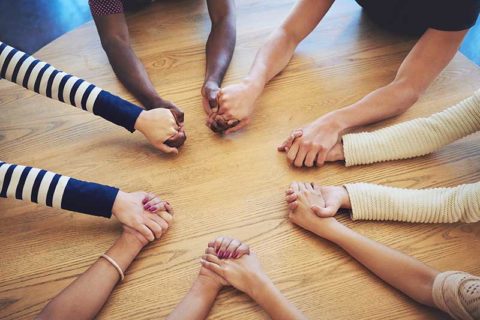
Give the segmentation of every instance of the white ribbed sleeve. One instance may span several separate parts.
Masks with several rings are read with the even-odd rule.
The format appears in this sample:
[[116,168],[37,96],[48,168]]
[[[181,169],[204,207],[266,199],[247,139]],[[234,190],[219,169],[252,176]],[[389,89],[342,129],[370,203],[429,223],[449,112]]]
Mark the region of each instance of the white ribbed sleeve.
[[358,165],[393,160],[411,158],[428,154],[454,141],[480,130],[480,90],[477,90],[472,96],[445,110],[425,118],[419,118],[371,132],[349,134],[342,136],[346,166]]
[[444,223],[463,222],[472,223],[480,220],[480,182],[476,183],[460,185],[456,187],[448,188],[420,189],[404,189],[364,183],[349,184],[345,185],[349,195],[352,209],[352,220],[388,220],[410,222],[433,223]]

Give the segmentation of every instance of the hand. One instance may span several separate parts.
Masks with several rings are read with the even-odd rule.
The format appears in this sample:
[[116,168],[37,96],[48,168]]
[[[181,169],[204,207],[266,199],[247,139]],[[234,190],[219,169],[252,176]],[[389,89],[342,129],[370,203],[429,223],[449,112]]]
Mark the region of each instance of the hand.
[[139,244],[142,248],[148,244],[149,240],[139,232],[134,229],[124,225],[123,228],[123,232],[122,236],[128,239],[128,242],[131,243],[135,242]]
[[160,238],[168,228],[173,219],[173,210],[169,203],[161,200],[154,195],[143,192],[126,193],[120,190],[115,200],[112,210],[112,214],[117,217],[121,223],[139,232],[144,237],[150,241]]
[[221,116],[230,128],[225,131],[225,134],[227,134],[240,130],[251,122],[251,115],[254,110],[254,105],[256,100],[262,91],[252,85],[249,81],[242,81],[241,83],[225,87],[221,89],[218,95],[219,109],[218,116]]
[[343,146],[340,141],[341,126],[330,118],[322,117],[303,128],[294,130],[290,135],[278,148],[279,151],[287,152],[288,161],[298,167],[307,166],[305,167],[319,166],[323,166],[325,161],[335,161],[344,159],[343,152]]
[[216,133],[222,133],[226,130],[230,128],[226,121],[223,117],[218,115],[218,94],[220,91],[219,85],[215,82],[211,81],[207,81],[202,88],[201,92],[203,97],[202,100],[203,107],[207,115],[206,125],[213,131]]
[[222,260],[214,254],[205,254],[200,261],[203,267],[215,273],[227,281],[227,283],[233,286],[237,289],[247,294],[252,297],[263,287],[265,283],[269,283],[271,279],[265,274],[255,253],[251,253],[243,256],[241,258],[235,259]]
[[[311,208],[316,215],[323,218],[335,216],[340,208],[350,209],[351,207],[349,196],[345,187],[341,186],[319,186],[312,183],[307,185],[308,188],[313,185],[313,193],[307,192],[310,197],[312,197],[316,194],[320,193],[324,203],[322,207],[322,201],[311,198],[309,200],[312,204]],[[298,196],[296,192],[293,188],[295,183],[292,183],[291,187],[286,192],[286,199],[289,209],[293,211],[298,207]],[[301,185],[301,182],[296,184]]]
[[170,110],[175,118],[176,121],[179,126],[184,124],[184,112],[177,106],[173,103],[167,100],[161,99],[163,98],[157,97],[155,101],[144,106],[148,110],[159,108],[162,108]]
[[328,238],[330,234],[334,233],[334,228],[338,223],[335,218],[319,218],[314,211],[314,208],[325,208],[325,201],[318,186],[309,183],[293,182],[290,187],[290,190],[287,190],[287,201],[289,204],[289,219],[295,224],[320,236]]
[[173,153],[178,154],[178,148],[167,145],[168,141],[167,140],[175,141],[176,146],[183,144],[186,138],[185,134],[181,127],[177,123],[173,114],[169,109],[159,108],[141,112],[135,124],[135,129],[136,129],[143,133],[153,146],[166,153]]
[[215,254],[221,259],[226,259],[230,258],[235,259],[239,258],[246,254],[250,254],[250,250],[248,245],[239,241],[239,240],[227,237],[219,237],[214,240],[208,243],[208,247],[213,249]]
[[[223,287],[228,285],[228,282],[223,278],[219,275],[212,271],[202,265],[201,269],[200,270],[198,278],[208,282],[219,288]],[[207,247],[206,251],[205,249],[205,254],[211,254],[215,255],[215,251],[213,247]]]

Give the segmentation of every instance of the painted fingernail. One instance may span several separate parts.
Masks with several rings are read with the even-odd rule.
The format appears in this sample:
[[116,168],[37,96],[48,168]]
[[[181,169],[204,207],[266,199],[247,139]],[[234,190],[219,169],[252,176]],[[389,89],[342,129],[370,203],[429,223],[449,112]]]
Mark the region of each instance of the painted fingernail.
[[146,204],[145,206],[144,204],[144,209],[147,210],[152,206],[148,204]]
[[223,251],[220,250],[218,253],[218,257],[221,258],[223,258]]
[[146,199],[145,197],[142,201],[142,204],[146,204],[148,201],[147,197]]
[[151,206],[148,210],[151,212],[153,212],[157,210],[157,209],[154,205],[152,208]]

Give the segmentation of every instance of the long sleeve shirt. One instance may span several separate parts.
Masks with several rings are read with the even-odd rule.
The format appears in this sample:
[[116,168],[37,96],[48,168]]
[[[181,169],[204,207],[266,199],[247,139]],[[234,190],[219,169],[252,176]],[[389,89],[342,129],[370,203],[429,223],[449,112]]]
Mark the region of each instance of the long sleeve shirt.
[[26,201],[33,202],[43,205],[103,217],[110,218],[112,213],[112,208],[119,189],[112,187],[91,182],[82,181],[49,171],[31,167],[7,163],[0,161],[0,197],[7,198],[13,198]]
[[132,132],[134,131],[135,123],[143,109],[84,80],[59,70],[47,63],[37,59],[30,55],[14,48],[0,41],[0,77],[29,89],[47,97],[58,100],[78,108],[92,113],[123,127]]

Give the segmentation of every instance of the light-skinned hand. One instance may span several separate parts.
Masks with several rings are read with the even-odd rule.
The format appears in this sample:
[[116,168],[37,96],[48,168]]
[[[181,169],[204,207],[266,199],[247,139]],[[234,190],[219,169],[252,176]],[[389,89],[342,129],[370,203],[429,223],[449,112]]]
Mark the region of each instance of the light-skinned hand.
[[142,191],[131,193],[126,193],[119,190],[112,209],[112,213],[122,224],[139,232],[144,237],[150,241],[160,238],[166,231],[173,219],[173,209],[169,203],[161,200],[156,196]]

